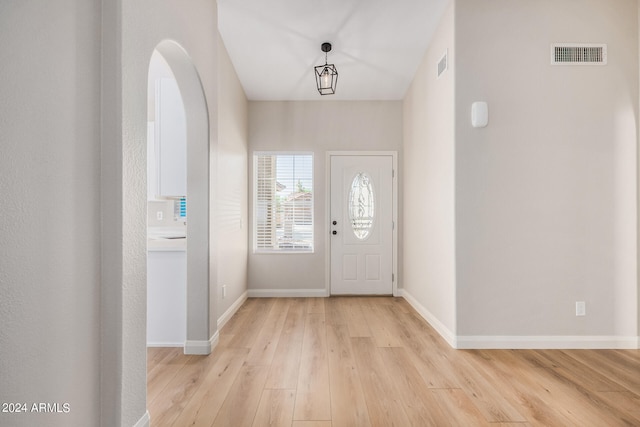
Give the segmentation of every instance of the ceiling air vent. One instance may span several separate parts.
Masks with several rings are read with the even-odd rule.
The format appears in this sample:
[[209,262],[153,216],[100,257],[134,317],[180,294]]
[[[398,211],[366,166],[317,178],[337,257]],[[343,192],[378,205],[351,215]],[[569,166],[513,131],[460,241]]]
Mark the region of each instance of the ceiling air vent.
[[437,76],[439,77],[446,71],[448,67],[447,60],[447,55],[448,51],[445,51],[444,55],[442,57],[438,63],[437,70]]
[[607,65],[607,44],[581,44],[563,43],[561,44],[551,44],[551,65]]

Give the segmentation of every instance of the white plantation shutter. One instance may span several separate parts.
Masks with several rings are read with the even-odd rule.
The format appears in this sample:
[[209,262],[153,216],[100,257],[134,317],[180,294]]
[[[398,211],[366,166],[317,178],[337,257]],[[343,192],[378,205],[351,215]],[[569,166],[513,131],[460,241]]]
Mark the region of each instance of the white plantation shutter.
[[276,239],[275,230],[275,210],[276,184],[275,161],[275,156],[264,155],[256,157],[256,175],[257,179],[256,186],[256,206],[255,210],[256,224],[256,248],[272,248],[275,244]]
[[313,252],[313,154],[299,154],[255,153],[254,158],[254,178],[255,182],[254,223],[255,240],[254,251],[259,252],[282,251]]

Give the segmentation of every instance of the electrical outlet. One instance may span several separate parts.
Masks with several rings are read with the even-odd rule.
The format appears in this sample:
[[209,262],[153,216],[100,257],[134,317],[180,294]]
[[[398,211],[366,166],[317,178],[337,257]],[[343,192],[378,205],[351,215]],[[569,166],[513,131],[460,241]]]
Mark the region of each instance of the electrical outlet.
[[586,305],[584,301],[577,301],[575,304],[576,316],[585,316],[586,314]]
[[226,296],[226,285],[223,285],[222,288],[222,298],[224,299]]
[[157,211],[156,214],[156,219],[160,221],[163,220],[163,211]]

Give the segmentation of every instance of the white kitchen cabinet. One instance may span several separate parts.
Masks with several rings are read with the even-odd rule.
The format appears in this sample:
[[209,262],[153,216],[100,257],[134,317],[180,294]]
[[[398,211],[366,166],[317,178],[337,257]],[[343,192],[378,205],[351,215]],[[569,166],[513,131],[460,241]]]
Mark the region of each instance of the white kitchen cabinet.
[[158,196],[184,197],[187,193],[187,137],[185,109],[176,80],[167,78],[156,79],[155,92],[155,128],[154,137],[155,141],[156,171],[158,179]]
[[161,247],[155,250],[148,250],[147,267],[147,345],[154,347],[183,347],[186,340],[186,283],[187,275],[186,250],[173,250],[165,247]]

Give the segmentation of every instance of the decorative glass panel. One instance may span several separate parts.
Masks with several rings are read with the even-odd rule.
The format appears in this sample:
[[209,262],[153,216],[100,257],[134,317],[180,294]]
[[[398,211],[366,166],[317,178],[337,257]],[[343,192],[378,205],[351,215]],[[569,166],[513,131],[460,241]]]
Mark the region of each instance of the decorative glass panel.
[[349,216],[352,228],[355,235],[358,239],[363,240],[368,237],[373,226],[375,213],[374,208],[375,204],[373,187],[369,175],[363,172],[356,175],[352,182],[349,197]]

